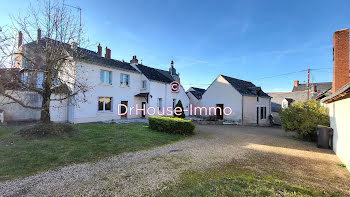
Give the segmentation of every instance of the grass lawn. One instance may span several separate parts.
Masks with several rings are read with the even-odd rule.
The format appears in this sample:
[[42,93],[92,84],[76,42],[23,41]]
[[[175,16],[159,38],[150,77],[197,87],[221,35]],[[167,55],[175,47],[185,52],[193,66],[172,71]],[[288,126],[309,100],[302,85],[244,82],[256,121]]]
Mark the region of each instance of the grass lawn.
[[218,168],[202,171],[190,171],[182,174],[180,179],[176,185],[169,185],[169,188],[165,191],[161,192],[158,196],[177,196],[181,197],[190,196],[299,196],[341,196],[335,193],[324,191],[316,191],[316,190],[299,186],[290,184],[276,177],[259,175],[252,170],[242,167],[242,164],[234,163],[234,162]]
[[179,135],[175,135],[157,132],[150,130],[147,125],[139,123],[117,124],[90,123],[88,124],[82,124],[74,125],[76,132],[73,137],[49,137],[38,139],[27,140],[14,133],[22,127],[8,126],[0,126],[0,181],[9,180],[16,178],[32,175],[44,170],[52,169],[74,163],[88,162],[100,160],[100,159],[126,152],[134,151],[151,148],[157,146],[181,140],[185,137]]

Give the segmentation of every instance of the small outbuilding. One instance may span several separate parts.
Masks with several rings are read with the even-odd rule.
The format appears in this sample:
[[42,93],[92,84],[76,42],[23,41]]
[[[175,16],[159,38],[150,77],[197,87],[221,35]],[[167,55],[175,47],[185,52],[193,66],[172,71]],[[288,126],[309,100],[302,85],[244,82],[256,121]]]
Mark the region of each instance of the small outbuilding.
[[271,113],[271,97],[266,94],[261,88],[256,86],[251,82],[238,79],[223,75],[220,74],[212,83],[207,89],[202,96],[201,101],[201,106],[208,110],[207,116],[214,114],[214,110],[218,110],[216,109],[220,107],[223,112],[221,115],[216,112],[217,119],[222,119],[244,124],[250,124],[265,125],[269,124],[269,116]]

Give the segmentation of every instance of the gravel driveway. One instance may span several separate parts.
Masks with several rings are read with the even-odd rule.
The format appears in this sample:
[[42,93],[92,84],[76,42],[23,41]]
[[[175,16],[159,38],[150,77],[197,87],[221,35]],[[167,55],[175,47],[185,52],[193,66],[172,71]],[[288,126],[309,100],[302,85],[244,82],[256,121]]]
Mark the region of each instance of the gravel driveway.
[[251,127],[227,125],[196,125],[196,135],[179,142],[148,150],[131,153],[126,153],[94,163],[76,164],[56,170],[49,171],[19,180],[0,183],[0,194],[6,196],[16,196],[20,195],[33,196],[102,196],[152,195],[156,191],[165,189],[167,183],[176,181],[181,172],[194,169],[204,169],[218,166],[223,163],[237,160],[248,167],[257,171],[268,168],[283,173],[290,173],[289,180],[296,183],[304,182],[318,188],[329,188],[336,191],[350,191],[350,177],[346,169],[336,166],[340,161],[331,150],[325,150],[317,149],[313,143],[299,141],[294,139],[278,128]]

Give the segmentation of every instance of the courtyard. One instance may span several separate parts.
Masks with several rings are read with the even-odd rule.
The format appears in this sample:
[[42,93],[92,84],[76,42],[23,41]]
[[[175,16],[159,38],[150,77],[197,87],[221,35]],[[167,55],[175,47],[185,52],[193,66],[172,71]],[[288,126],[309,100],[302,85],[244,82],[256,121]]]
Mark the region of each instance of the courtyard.
[[[184,140],[150,149],[133,152],[127,152],[100,160],[86,163],[71,164],[61,168],[42,172],[32,176],[0,182],[0,192],[6,196],[21,195],[27,195],[44,196],[48,195],[59,196],[83,195],[94,196],[98,195],[109,196],[133,196],[169,196],[238,195],[242,194],[249,195],[296,195],[311,196],[315,195],[328,196],[339,196],[350,195],[350,175],[346,168],[342,167],[339,160],[331,150],[318,149],[314,143],[297,140],[291,135],[278,128],[224,125],[196,125],[196,134],[185,138]],[[225,189],[219,188],[225,186]]]

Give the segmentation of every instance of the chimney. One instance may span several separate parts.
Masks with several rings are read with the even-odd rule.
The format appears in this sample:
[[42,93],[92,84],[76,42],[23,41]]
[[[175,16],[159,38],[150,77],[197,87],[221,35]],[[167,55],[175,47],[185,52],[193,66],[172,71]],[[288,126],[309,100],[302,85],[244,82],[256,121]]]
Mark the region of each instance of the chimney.
[[110,49],[106,47],[105,50],[105,58],[110,59],[111,59],[111,50]]
[[334,93],[345,85],[349,82],[349,29],[345,29],[337,31],[336,31],[333,36],[333,76],[332,89],[332,93]]
[[18,46],[19,48],[22,44],[23,40],[23,35],[21,31],[19,31],[18,36]]
[[138,64],[138,58],[137,60],[136,55],[134,55],[132,60],[130,60],[130,63],[134,63]]
[[97,56],[101,57],[102,55],[102,48],[99,42],[99,45],[97,47]]
[[72,42],[71,44],[71,48],[74,50],[78,49],[77,48],[77,43],[76,42]]
[[38,42],[41,38],[41,31],[40,27],[37,31],[37,40]]
[[299,86],[299,82],[300,81],[296,80],[294,82],[294,87],[298,87]]

